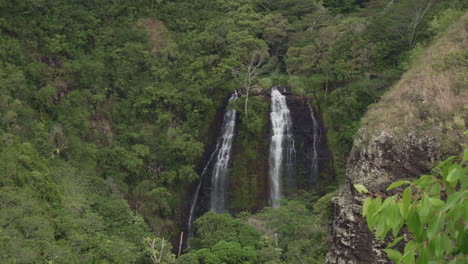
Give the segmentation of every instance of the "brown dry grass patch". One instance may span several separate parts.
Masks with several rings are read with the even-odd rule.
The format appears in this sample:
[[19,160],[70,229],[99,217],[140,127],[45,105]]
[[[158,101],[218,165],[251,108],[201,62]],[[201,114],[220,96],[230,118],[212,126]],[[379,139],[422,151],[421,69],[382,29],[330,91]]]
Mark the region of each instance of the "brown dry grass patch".
[[166,48],[170,45],[171,38],[169,32],[163,23],[163,22],[153,18],[144,18],[139,22],[144,26],[148,33],[149,43],[150,47],[150,51],[155,53],[162,50]]
[[408,132],[423,129],[425,134],[430,133],[456,134],[459,138],[464,130],[468,130],[468,12],[440,38],[439,38],[414,62],[409,71],[404,74],[399,82],[382,98],[381,102],[370,109],[363,121],[363,125],[368,128],[381,131],[396,132]]

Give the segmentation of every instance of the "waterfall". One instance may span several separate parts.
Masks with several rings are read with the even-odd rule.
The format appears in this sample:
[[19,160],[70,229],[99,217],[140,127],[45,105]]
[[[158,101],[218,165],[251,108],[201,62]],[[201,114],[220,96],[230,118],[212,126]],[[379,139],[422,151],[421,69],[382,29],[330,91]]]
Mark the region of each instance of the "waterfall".
[[195,213],[195,209],[197,204],[200,191],[203,181],[203,179],[208,167],[212,160],[219,146],[217,143],[215,150],[211,155],[201,174],[199,184],[198,182],[197,188],[195,192],[194,197],[191,204],[187,224],[188,236],[192,238],[192,226],[194,218]]
[[[217,145],[221,146],[216,158],[216,162],[213,169],[212,178],[210,202],[210,210],[217,213],[222,213],[226,212],[226,200],[227,192],[226,194],[227,185],[228,167],[231,159],[232,145],[236,120],[236,111],[233,109],[227,110],[224,116],[222,131],[222,136],[218,140]],[[229,103],[237,99],[238,95],[234,93],[229,100]]]
[[[236,112],[235,110],[226,110],[223,120],[221,135],[217,141],[215,149],[212,153],[201,174],[200,179],[191,204],[187,224],[188,236],[192,237],[192,226],[195,216],[195,211],[203,181],[213,159],[216,155],[216,162],[213,169],[212,191],[210,199],[211,201],[211,210],[216,212],[213,207],[214,195],[220,196],[222,197],[222,203],[215,203],[218,205],[222,205],[224,211],[225,201],[226,179],[229,164],[234,133]],[[237,91],[229,98],[229,104],[238,98]]]
[[309,103],[308,101],[307,103],[309,108],[312,121],[312,131],[313,141],[312,148],[311,169],[311,173],[309,177],[309,184],[313,184],[315,179],[317,179],[319,171],[318,160],[318,153],[317,149],[320,142],[320,128],[314,114],[314,112],[312,108]]
[[293,166],[295,153],[294,142],[292,135],[292,124],[290,112],[287,106],[285,97],[278,91],[277,87],[273,87],[271,94],[271,109],[270,116],[272,128],[272,136],[270,145],[269,162],[270,192],[270,205],[275,208],[279,207],[278,201],[281,197],[281,186],[285,176],[291,175],[291,169]]

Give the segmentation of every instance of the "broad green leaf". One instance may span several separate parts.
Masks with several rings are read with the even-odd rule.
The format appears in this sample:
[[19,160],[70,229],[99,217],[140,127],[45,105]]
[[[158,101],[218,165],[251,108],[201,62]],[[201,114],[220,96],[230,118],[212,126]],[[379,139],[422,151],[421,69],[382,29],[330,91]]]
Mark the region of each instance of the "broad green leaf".
[[381,207],[382,203],[382,198],[380,197],[377,198],[372,200],[369,205],[366,219],[368,224],[369,229],[372,233],[374,231],[374,227],[377,222],[379,218],[375,213]]
[[433,216],[427,227],[428,228],[427,231],[428,238],[431,239],[439,234],[440,231],[441,233],[444,224],[444,220],[442,216],[442,215],[438,214],[440,215]]
[[415,208],[411,208],[408,215],[407,224],[409,230],[414,234],[417,241],[420,242],[424,241],[423,232],[423,226],[420,221],[419,216]]
[[392,233],[393,237],[396,237],[398,234],[401,228],[404,224],[404,220],[402,218],[398,218],[397,222],[392,226]]
[[404,254],[402,260],[403,263],[406,264],[414,264],[415,262],[415,249],[417,246],[413,240],[410,240],[405,246],[404,250]]
[[389,205],[388,206],[383,215],[383,216],[386,220],[386,225],[392,228],[393,229],[395,229],[394,233],[393,231],[394,236],[396,236],[398,231],[399,231],[398,227],[400,223],[401,217],[400,218],[399,208],[397,204],[393,203]]
[[442,235],[444,238],[443,240],[442,238],[443,244],[443,246],[446,253],[449,254],[455,249],[454,244],[451,238],[449,238],[446,234],[442,234]]
[[429,262],[428,252],[428,248],[427,247],[423,247],[420,251],[417,262],[419,264],[428,264]]
[[408,215],[409,208],[411,200],[411,187],[407,187],[403,192],[402,201],[400,204],[400,212],[404,219],[406,219]]
[[362,211],[362,215],[365,216],[367,215],[368,209],[369,206],[371,202],[371,198],[369,197],[367,197],[364,202],[363,204]]
[[466,232],[458,232],[457,244],[463,254],[468,254],[468,233]]
[[460,182],[462,189],[468,189],[468,167],[464,167],[463,169],[462,167],[462,175],[460,179]]
[[430,198],[430,201],[433,206],[439,208],[437,207],[441,207],[445,205],[445,204],[446,203],[441,200],[437,198]]
[[383,251],[385,252],[390,259],[398,263],[402,258],[403,257],[401,253],[398,251],[391,249],[384,249]]
[[464,213],[463,211],[464,207],[464,203],[462,202],[458,202],[460,203],[457,203],[449,210],[445,212],[444,216],[449,219],[453,219],[457,221],[450,221],[453,222],[453,227],[458,228],[464,226],[463,223],[463,221],[459,221],[463,218]]
[[463,162],[464,162],[468,161],[468,149],[465,149],[463,156]]
[[400,181],[392,183],[386,190],[388,191],[401,186],[407,184],[411,184],[411,182],[406,180],[402,180],[404,181]]
[[376,236],[382,240],[385,239],[386,236],[392,227],[392,226],[387,224],[388,222],[385,216],[386,215],[387,215],[388,210],[386,209],[382,211],[382,214],[377,225]]
[[396,197],[397,196],[393,196],[386,198],[383,203],[374,214],[375,215],[376,215],[386,208],[387,208],[387,206],[395,201]]
[[437,259],[442,257],[445,250],[444,249],[442,246],[441,236],[439,235],[438,235],[430,242],[433,243],[433,247],[434,251],[433,253]]
[[448,183],[456,183],[460,177],[461,171],[458,167],[454,167],[456,168],[451,169],[446,179]]
[[441,189],[440,184],[437,184],[437,183],[433,185],[430,190],[429,194],[432,198],[433,197],[440,199]]
[[460,199],[464,197],[464,196],[467,191],[466,190],[464,191],[457,192],[453,194],[448,194],[448,196],[446,204],[441,210],[442,210],[442,212],[446,211],[453,207]]
[[361,184],[354,184],[354,188],[360,193],[367,193],[369,192],[365,186]]
[[431,205],[429,196],[425,193],[424,192],[424,196],[422,200],[421,207],[418,211],[421,218],[424,218],[429,215],[429,213],[431,209]]

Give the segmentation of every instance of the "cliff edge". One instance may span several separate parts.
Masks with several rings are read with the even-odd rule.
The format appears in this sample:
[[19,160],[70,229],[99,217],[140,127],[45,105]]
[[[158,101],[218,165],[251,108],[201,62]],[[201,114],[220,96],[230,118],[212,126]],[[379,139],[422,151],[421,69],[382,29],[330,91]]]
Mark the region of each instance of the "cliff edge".
[[361,215],[361,209],[364,198],[354,190],[353,184],[364,184],[372,193],[385,194],[385,190],[392,181],[408,178],[413,179],[430,171],[434,164],[447,156],[460,153],[463,144],[467,144],[467,137],[462,134],[467,130],[468,120],[468,12],[443,35],[438,37],[433,43],[413,64],[400,80],[382,99],[378,104],[370,108],[362,122],[362,126],[355,138],[347,167],[347,182],[341,189],[338,197],[334,198],[335,215],[330,225],[328,238],[329,250],[326,263],[355,264],[376,263],[390,263],[382,249],[386,247],[384,242],[379,242],[368,229],[365,219]]

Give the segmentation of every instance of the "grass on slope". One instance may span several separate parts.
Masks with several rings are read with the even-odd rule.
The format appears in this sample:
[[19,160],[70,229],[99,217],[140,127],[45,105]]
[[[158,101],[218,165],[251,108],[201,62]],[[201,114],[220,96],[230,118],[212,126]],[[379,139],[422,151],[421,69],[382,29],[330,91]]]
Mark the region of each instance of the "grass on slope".
[[[379,104],[372,106],[363,121],[363,126],[375,130],[404,134],[410,132],[408,128],[424,128],[424,131],[430,131],[431,137],[446,138],[451,142],[462,142],[462,133],[467,130],[468,122],[468,13],[466,13],[431,45],[420,57],[413,62],[409,71],[404,74],[399,82],[384,96]],[[416,133],[419,131],[410,131]]]

